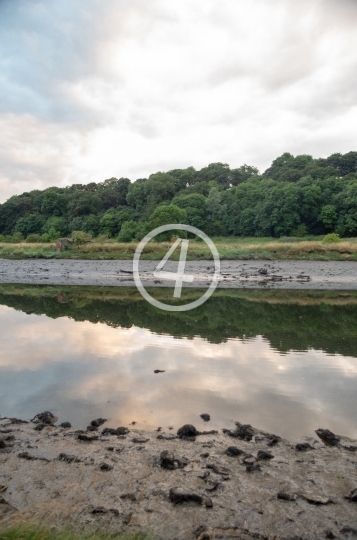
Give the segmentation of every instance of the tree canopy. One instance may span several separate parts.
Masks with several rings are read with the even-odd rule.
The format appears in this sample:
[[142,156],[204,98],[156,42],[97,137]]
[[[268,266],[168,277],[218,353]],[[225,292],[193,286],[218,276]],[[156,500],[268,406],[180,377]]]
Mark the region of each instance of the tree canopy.
[[343,237],[357,236],[357,151],[345,154],[335,153],[325,159],[316,159],[306,154],[294,156],[287,152],[274,160],[271,166],[261,174],[255,166],[245,164],[232,170],[226,163],[212,163],[198,171],[192,167],[156,173],[132,182],[127,178],[110,178],[100,183],[78,184],[63,188],[51,187],[42,191],[36,190],[12,197],[0,206],[0,235],[3,240],[20,239],[36,235],[45,242],[80,231],[92,236],[104,235],[124,241],[138,239],[155,226],[169,222],[184,223],[197,227],[210,235],[261,236],[284,236],[323,235],[334,231]]

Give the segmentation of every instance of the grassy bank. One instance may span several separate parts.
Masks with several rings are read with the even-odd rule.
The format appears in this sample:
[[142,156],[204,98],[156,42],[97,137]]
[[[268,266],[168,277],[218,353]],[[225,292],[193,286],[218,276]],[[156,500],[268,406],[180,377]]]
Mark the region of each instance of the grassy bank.
[[[265,238],[255,238],[218,237],[212,238],[222,260],[252,260],[256,259],[277,260],[357,260],[357,238],[345,239],[335,243],[324,243],[321,238],[306,239],[288,238],[279,239]],[[37,258],[44,258],[93,259],[97,260],[106,259],[131,260],[138,244],[134,243],[120,243],[113,241],[99,242],[93,241],[80,245],[72,245],[69,250],[60,253],[55,251],[55,244],[45,243],[21,243],[17,244],[0,243],[0,258],[14,259]],[[153,242],[146,245],[142,255],[142,259],[153,260],[161,260],[171,246],[170,242],[155,243]],[[204,260],[212,258],[209,248],[205,242],[190,241],[187,260]],[[174,260],[179,258],[179,249],[170,257]]]
[[30,522],[25,522],[6,527],[0,525],[0,540],[152,540],[153,536],[149,536],[144,533],[122,533],[122,534],[107,532],[102,532],[98,530],[91,532],[86,532],[74,531],[70,529],[61,529],[50,527],[42,527]]

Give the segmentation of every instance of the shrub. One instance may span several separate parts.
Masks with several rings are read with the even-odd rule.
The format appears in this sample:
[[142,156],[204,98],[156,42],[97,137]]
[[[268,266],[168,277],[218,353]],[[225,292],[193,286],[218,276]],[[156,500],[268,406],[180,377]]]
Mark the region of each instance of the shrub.
[[14,232],[14,234],[12,236],[12,240],[9,241],[12,241],[14,243],[20,243],[24,241],[24,237],[22,233],[20,232]]
[[30,233],[32,234],[27,235],[26,240],[27,243],[40,243],[42,239],[42,237],[40,234],[34,233]]
[[124,222],[119,233],[118,237],[118,241],[121,242],[130,242],[134,239],[136,234],[138,230],[138,224],[131,220],[129,221]]
[[76,245],[80,245],[88,243],[92,238],[92,236],[88,233],[86,233],[82,231],[73,231],[72,233],[72,237],[73,241]]
[[324,244],[327,243],[336,243],[340,242],[341,239],[339,235],[335,233],[330,233],[325,236],[322,241]]

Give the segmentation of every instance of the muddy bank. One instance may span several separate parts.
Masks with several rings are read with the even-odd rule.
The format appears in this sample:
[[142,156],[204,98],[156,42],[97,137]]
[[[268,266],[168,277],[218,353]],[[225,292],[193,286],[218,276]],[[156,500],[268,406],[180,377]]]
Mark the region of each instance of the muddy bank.
[[[319,261],[266,261],[262,260],[253,262],[239,261],[221,261],[221,278],[218,286],[224,288],[257,288],[335,290],[357,290],[357,262]],[[46,284],[63,285],[129,286],[134,284],[132,269],[132,261],[94,261],[66,260],[12,260],[0,259],[0,283]],[[193,283],[184,283],[184,287],[206,287],[210,284],[214,270],[213,261],[190,261],[186,263],[185,274],[190,274],[194,276]],[[147,287],[167,287],[173,285],[170,281],[158,279],[153,276],[153,272],[158,265],[158,261],[144,261],[140,261],[140,274],[143,284]],[[177,262],[168,261],[165,267],[165,271],[177,272]]]
[[108,526],[116,530],[143,530],[151,532],[160,540],[267,539],[301,540],[329,538],[354,538],[357,534],[357,442],[323,430],[317,430],[316,438],[290,441],[237,422],[235,428],[210,433],[209,422],[205,423],[206,433],[199,433],[193,426],[186,426],[177,432],[160,430],[148,432],[114,426],[103,418],[92,421],[87,429],[75,431],[66,423],[53,425],[58,420],[47,413],[26,423],[13,419],[0,419],[0,517],[4,520],[24,514],[58,524],[67,521],[77,526],[90,525]]

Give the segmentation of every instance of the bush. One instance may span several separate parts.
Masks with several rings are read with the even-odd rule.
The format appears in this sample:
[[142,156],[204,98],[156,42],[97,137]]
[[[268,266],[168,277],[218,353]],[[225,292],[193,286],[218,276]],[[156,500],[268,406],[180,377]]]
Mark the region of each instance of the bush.
[[340,242],[341,239],[339,235],[335,233],[330,233],[325,236],[322,241],[324,244],[327,243],[336,243]]
[[39,243],[42,241],[42,237],[41,235],[36,233],[31,233],[33,234],[29,234],[26,238],[26,242],[29,243]]
[[135,237],[138,230],[138,224],[132,220],[124,222],[119,233],[118,237],[118,241],[121,242],[131,242]]
[[15,232],[12,236],[12,240],[10,240],[14,243],[20,243],[24,241],[24,237],[22,233],[20,232]]
[[73,231],[72,233],[72,237],[73,241],[76,245],[80,245],[88,243],[92,238],[92,236],[88,233],[86,233],[82,231]]

